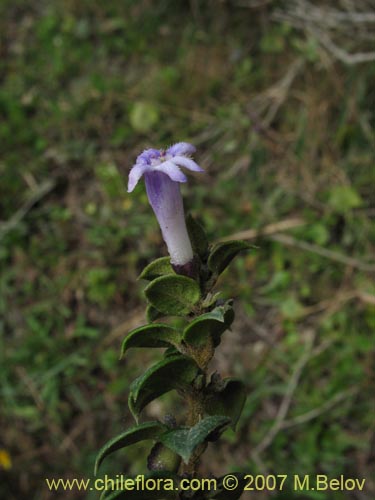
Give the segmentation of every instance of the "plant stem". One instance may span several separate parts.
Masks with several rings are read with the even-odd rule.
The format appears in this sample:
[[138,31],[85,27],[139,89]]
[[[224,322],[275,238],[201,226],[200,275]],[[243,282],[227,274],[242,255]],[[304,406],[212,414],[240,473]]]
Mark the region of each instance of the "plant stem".
[[[188,408],[187,426],[192,427],[198,423],[201,419],[204,413],[202,401],[202,389],[193,391],[187,398]],[[199,465],[201,455],[202,455],[206,448],[206,444],[205,446],[199,447],[193,454],[190,459],[188,464],[184,464],[182,472],[187,474],[190,476],[195,476]]]

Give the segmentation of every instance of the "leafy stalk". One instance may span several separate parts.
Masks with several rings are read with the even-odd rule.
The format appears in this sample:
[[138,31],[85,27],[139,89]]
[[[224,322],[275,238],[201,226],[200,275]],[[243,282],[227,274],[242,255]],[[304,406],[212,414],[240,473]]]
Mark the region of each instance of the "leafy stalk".
[[[194,266],[175,266],[166,258],[158,259],[146,267],[139,277],[150,282],[145,289],[145,295],[148,302],[148,323],[128,333],[122,344],[122,356],[126,356],[129,349],[140,348],[166,348],[162,359],[139,376],[130,386],[129,408],[136,420],[136,425],[113,439],[100,450],[96,466],[96,470],[108,454],[141,440],[149,439],[154,441],[147,463],[150,470],[174,474],[178,472],[192,478],[196,476],[202,456],[210,441],[216,441],[228,426],[235,428],[246,398],[245,387],[241,381],[234,379],[222,379],[218,373],[209,374],[209,365],[221,341],[221,337],[230,327],[234,319],[233,300],[220,300],[213,290],[219,276],[239,252],[250,247],[243,241],[231,241],[210,247],[203,229],[190,215],[186,222],[194,253]],[[176,390],[186,403],[186,419],[178,424],[173,416],[161,422],[149,422],[139,423],[144,408],[152,401],[171,390]],[[185,319],[184,327],[173,325],[173,319],[177,316]],[[202,499],[209,497],[202,492]],[[210,498],[217,498],[208,492]]]

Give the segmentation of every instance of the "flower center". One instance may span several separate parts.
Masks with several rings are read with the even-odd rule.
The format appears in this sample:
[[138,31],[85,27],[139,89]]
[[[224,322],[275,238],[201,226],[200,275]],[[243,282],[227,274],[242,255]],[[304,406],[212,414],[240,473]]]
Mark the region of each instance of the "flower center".
[[137,163],[150,165],[152,167],[156,167],[166,161],[170,160],[174,155],[162,149],[154,149],[150,148],[142,152],[137,159]]

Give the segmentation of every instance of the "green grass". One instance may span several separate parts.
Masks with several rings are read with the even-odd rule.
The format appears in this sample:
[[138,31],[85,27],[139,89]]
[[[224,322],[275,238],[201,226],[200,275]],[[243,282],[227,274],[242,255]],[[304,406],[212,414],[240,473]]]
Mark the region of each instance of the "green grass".
[[[142,284],[135,280],[144,265],[166,252],[142,187],[130,196],[126,192],[127,172],[142,148],[189,140],[198,146],[197,159],[207,170],[207,176],[192,179],[183,189],[186,207],[202,219],[212,240],[297,217],[305,222],[284,234],[357,260],[354,266],[266,237],[255,239],[256,249],[233,265],[220,282],[220,289],[237,300],[238,319],[219,352],[218,366],[222,371],[243,377],[248,382],[249,396],[236,438],[229,433],[221,447],[210,450],[202,472],[267,471],[277,474],[325,474],[368,478],[366,498],[371,498],[370,469],[374,388],[371,377],[375,322],[373,273],[362,269],[367,265],[374,269],[375,232],[374,219],[374,65],[344,67],[338,63],[326,64],[326,55],[315,41],[286,25],[270,21],[276,1],[264,9],[251,10],[220,3],[192,9],[199,2],[97,1],[28,2],[4,0],[0,5],[1,72],[0,103],[0,270],[0,417],[3,429],[0,445],[12,457],[12,469],[1,472],[0,494],[9,499],[86,498],[78,493],[48,493],[43,477],[90,477],[96,452],[105,441],[132,422],[125,402],[129,384],[151,360],[149,353],[138,353],[128,361],[118,361],[121,340],[127,331],[143,322]],[[290,400],[286,423],[317,408],[316,417],[281,430],[257,458],[253,453],[268,434],[312,334],[314,355],[304,364]],[[139,449],[108,462],[108,473],[143,471]],[[314,494],[311,499],[351,498],[348,493]],[[285,74],[295,74],[284,95],[280,91]],[[51,182],[45,193],[27,205],[45,182]],[[287,491],[287,498],[301,498],[297,492]],[[160,408],[152,407],[153,416],[160,416]]]

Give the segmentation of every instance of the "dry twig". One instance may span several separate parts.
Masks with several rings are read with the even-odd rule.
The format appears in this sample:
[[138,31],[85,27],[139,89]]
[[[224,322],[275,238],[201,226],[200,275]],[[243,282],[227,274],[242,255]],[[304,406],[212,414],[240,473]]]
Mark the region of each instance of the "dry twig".
[[273,425],[261,441],[256,447],[254,451],[257,457],[269,447],[281,429],[283,428],[283,424],[292,402],[293,396],[300,380],[305,366],[311,358],[312,349],[316,334],[313,332],[309,332],[305,349],[295,366],[291,376],[284,396],[279,408]]
[[359,389],[357,387],[353,387],[353,388],[340,392],[336,394],[329,400],[319,407],[297,416],[289,420],[284,421],[281,425],[281,429],[287,429],[295,426],[304,424],[320,416],[328,411],[334,407],[339,403],[353,396],[358,393]]
[[281,234],[270,235],[269,238],[282,244],[295,247],[306,251],[311,252],[326,258],[366,272],[375,272],[375,264],[364,262],[356,258],[347,256],[342,254],[317,245],[296,239],[288,235]]
[[291,218],[269,224],[263,228],[258,230],[253,229],[247,230],[242,231],[231,235],[227,237],[220,239],[220,243],[221,242],[237,239],[250,240],[269,235],[290,229],[296,228],[306,224],[303,218]]
[[366,272],[375,272],[375,264],[361,261],[358,258],[350,257],[335,251],[327,249],[318,245],[302,241],[285,234],[276,234],[289,229],[292,229],[307,224],[302,218],[292,218],[270,224],[259,230],[246,230],[236,233],[224,238],[220,239],[220,242],[228,241],[234,239],[253,240],[259,238],[264,237],[288,246],[292,246],[306,251],[314,253],[323,257]]
[[8,232],[18,225],[21,221],[27,214],[37,202],[38,202],[54,189],[56,182],[52,180],[47,180],[40,185],[37,190],[31,193],[30,197],[23,204],[12,216],[9,220],[0,224],[0,239]]
[[[286,22],[298,29],[303,30],[312,36],[333,57],[348,65],[353,65],[366,62],[375,61],[375,51],[361,50],[360,45],[375,38],[374,29],[370,26],[375,23],[375,12],[366,10],[367,6],[364,2],[342,5],[338,1],[336,9],[323,5],[315,5],[307,0],[293,0],[287,4],[286,8],[276,10],[273,15],[274,20]],[[355,41],[356,48],[346,49],[345,45],[353,45]]]

